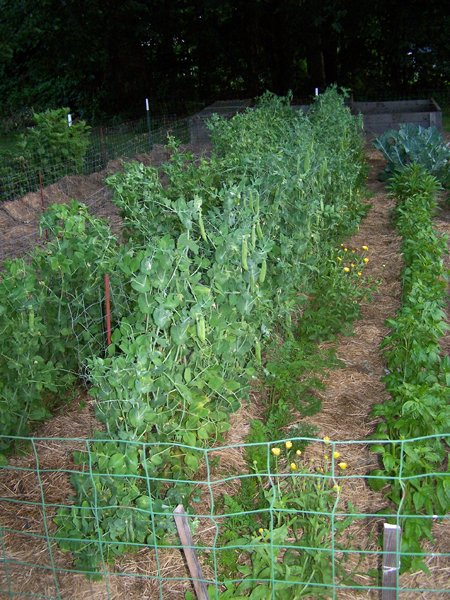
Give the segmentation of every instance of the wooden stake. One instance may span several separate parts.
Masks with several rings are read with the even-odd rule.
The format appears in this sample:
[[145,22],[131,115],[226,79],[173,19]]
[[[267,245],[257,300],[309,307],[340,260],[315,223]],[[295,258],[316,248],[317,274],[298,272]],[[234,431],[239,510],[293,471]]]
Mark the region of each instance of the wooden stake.
[[110,290],[109,275],[105,274],[104,278],[105,286],[105,320],[106,324],[107,342],[108,347],[111,343],[111,319],[110,296]]
[[100,127],[100,145],[101,153],[102,167],[105,168],[107,164],[108,160],[107,148],[106,146],[104,132],[103,127]]
[[395,525],[384,523],[383,540],[383,555],[382,578],[382,600],[397,600],[398,596],[398,578],[400,567],[401,528]]
[[[39,172],[39,181],[40,191],[41,207],[43,213],[45,210],[45,205],[43,189],[43,177],[41,172]],[[48,241],[48,233],[47,229],[45,229],[44,234],[45,240]]]
[[203,579],[203,575],[196,551],[195,550],[192,535],[189,526],[188,517],[184,508],[180,503],[174,511],[174,518],[186,559],[193,584],[198,600],[208,600],[209,597],[206,585]]

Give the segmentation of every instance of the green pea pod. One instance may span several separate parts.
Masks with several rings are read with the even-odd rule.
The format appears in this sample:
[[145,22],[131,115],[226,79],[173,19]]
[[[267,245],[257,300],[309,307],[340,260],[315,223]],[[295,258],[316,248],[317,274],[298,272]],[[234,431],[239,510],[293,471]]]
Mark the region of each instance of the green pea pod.
[[34,330],[34,326],[35,314],[33,308],[31,308],[30,307],[28,316],[29,326],[30,331],[33,332]]
[[259,215],[260,205],[259,195],[257,192],[255,196],[254,206],[255,210],[254,211],[256,215]]
[[198,218],[198,222],[201,236],[204,241],[206,242],[207,240],[207,238],[203,220],[201,210],[199,210]]
[[254,252],[256,245],[256,224],[253,224],[252,228],[251,239],[251,247]]
[[260,240],[263,240],[263,232],[260,223],[259,218],[256,223],[256,231],[257,235]]
[[254,205],[253,194],[253,190],[250,190],[249,199],[249,206],[252,211],[253,211]]
[[320,170],[320,175],[321,179],[324,179],[328,168],[327,159],[325,158],[322,163]]
[[267,262],[265,258],[262,262],[260,271],[259,276],[259,282],[260,284],[264,283],[266,277],[267,271]]
[[190,382],[192,378],[191,370],[188,366],[184,371],[184,379],[186,383],[190,383]]
[[255,342],[255,356],[257,364],[260,365],[262,364],[261,351],[261,346],[259,341],[256,337]]
[[309,171],[311,164],[311,158],[310,151],[308,150],[305,155],[304,160],[304,166],[303,164],[304,170],[305,172]]
[[205,342],[206,338],[206,329],[205,320],[202,314],[197,317],[196,325],[197,327],[197,336],[202,343]]
[[242,269],[246,271],[248,271],[248,245],[247,238],[244,236],[242,240],[242,250],[241,257]]

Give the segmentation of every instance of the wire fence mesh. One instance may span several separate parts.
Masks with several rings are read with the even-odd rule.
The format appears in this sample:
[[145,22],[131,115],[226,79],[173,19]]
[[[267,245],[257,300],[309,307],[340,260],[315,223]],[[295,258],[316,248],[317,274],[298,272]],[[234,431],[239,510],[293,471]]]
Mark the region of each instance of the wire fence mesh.
[[[37,437],[15,439],[21,452],[0,468],[1,540],[1,597],[61,599],[96,598],[183,598],[192,588],[192,578],[183,561],[183,547],[176,532],[172,506],[158,500],[163,490],[183,488],[194,541],[193,548],[200,561],[202,581],[208,586],[210,598],[291,598],[312,597],[335,598],[378,597],[382,584],[382,526],[386,521],[402,527],[408,519],[433,519],[434,546],[419,552],[394,550],[400,565],[408,556],[424,560],[428,573],[400,574],[395,588],[398,598],[440,598],[449,593],[448,515],[404,514],[401,503],[397,511],[366,488],[371,477],[350,462],[344,471],[333,456],[363,455],[372,444],[398,444],[403,454],[428,438],[395,441],[330,441],[302,437],[259,444],[247,444],[197,449],[200,466],[195,480],[174,478],[169,474],[152,478],[144,466],[133,473],[116,473],[109,467],[102,473],[93,468],[100,444],[118,444],[116,439]],[[147,504],[138,501],[131,492],[127,506],[102,498],[102,476],[131,488],[138,487]],[[76,532],[77,508],[86,513],[80,518],[95,523],[91,536],[69,535],[58,530],[54,518],[63,511],[72,515]],[[94,484],[94,504],[88,508],[72,504],[70,478],[76,476]],[[62,552],[61,548],[91,548],[100,552],[99,570],[74,566],[72,553]],[[257,447],[265,453],[265,464],[251,472],[239,467],[239,457]],[[258,491],[251,509],[241,509],[236,501],[241,487],[253,481]],[[123,442],[124,452],[131,448],[149,458],[156,449],[152,443]],[[447,473],[422,473],[414,478],[447,479]],[[80,467],[73,460],[74,451],[86,453],[87,459]],[[181,457],[188,446],[166,444]],[[400,470],[396,480],[401,484],[410,483]],[[309,445],[300,456],[296,449]],[[95,582],[91,578],[100,574],[102,580]]]
[[91,143],[82,165],[81,169],[75,167],[73,161],[61,161],[61,157],[48,156],[43,168],[30,168],[26,160],[22,160],[17,152],[13,158],[2,157],[2,169],[0,173],[0,201],[12,200],[33,191],[39,190],[41,184],[47,186],[68,175],[88,175],[104,169],[110,160],[133,157],[137,154],[150,152],[153,146],[165,142],[169,133],[184,142],[188,142],[187,119],[179,119],[174,115],[167,115],[152,120],[149,129],[145,119],[125,122],[118,125],[94,128],[91,133]]

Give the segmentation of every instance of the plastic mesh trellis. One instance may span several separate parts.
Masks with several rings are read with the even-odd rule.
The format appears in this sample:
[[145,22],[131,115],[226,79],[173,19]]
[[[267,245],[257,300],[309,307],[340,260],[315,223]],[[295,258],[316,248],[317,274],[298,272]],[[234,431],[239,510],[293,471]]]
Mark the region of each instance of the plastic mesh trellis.
[[[1,529],[0,598],[20,597],[65,599],[92,598],[183,598],[186,591],[191,590],[191,580],[182,558],[181,547],[173,522],[173,506],[158,502],[161,491],[188,484],[190,491],[189,513],[194,542],[211,598],[221,598],[227,587],[234,594],[223,597],[249,597],[259,586],[264,592],[263,598],[290,598],[320,596],[332,598],[377,597],[383,585],[379,576],[382,556],[381,526],[386,520],[403,528],[409,519],[432,520],[436,542],[426,544],[420,552],[400,551],[400,563],[410,556],[423,559],[429,571],[400,575],[397,590],[399,598],[440,597],[449,593],[448,515],[404,514],[402,503],[397,510],[380,495],[367,490],[367,463],[374,459],[367,449],[372,444],[398,444],[401,449],[400,468],[397,477],[389,478],[405,486],[413,480],[442,480],[449,476],[442,472],[420,473],[408,478],[402,472],[404,452],[434,437],[397,441],[330,441],[308,439],[309,444],[299,457],[296,451],[305,442],[304,438],[291,439],[292,448],[288,450],[283,440],[262,444],[237,445],[197,450],[200,466],[195,480],[174,478],[169,474],[151,478],[145,466],[133,473],[107,475],[117,484],[134,482],[151,501],[147,508],[141,508],[131,499],[128,507],[103,502],[101,488],[94,486],[100,474],[93,466],[98,443],[117,444],[117,440],[38,437],[16,439],[16,446],[20,451],[0,471],[0,523]],[[64,538],[98,550],[100,559],[96,570],[103,578],[98,583],[88,579],[82,568],[74,566],[72,553],[61,552],[54,519],[59,509],[73,505],[70,477],[84,470],[85,479],[93,481],[94,494],[91,516],[97,524],[95,535],[88,539],[81,536]],[[105,524],[111,511],[127,508],[130,528],[136,515],[145,515],[146,541],[113,539]],[[224,495],[237,498],[240,487],[245,480],[253,480],[261,494],[250,509],[241,510],[230,501],[224,501]],[[257,446],[265,449],[266,461],[257,471],[248,471],[239,460],[246,451]],[[155,445],[128,441],[124,447],[134,447],[145,456],[152,456]],[[71,462],[74,450],[86,452],[87,460],[82,467]],[[168,448],[182,453],[186,446],[158,443],[158,453]],[[325,564],[330,566],[318,576],[313,567]],[[164,539],[155,533],[163,522],[166,533]],[[118,559],[108,562],[112,548],[117,549]],[[344,470],[338,464],[343,458],[348,462]],[[342,459],[334,458],[334,452],[339,452]],[[276,458],[272,449],[281,449]]]

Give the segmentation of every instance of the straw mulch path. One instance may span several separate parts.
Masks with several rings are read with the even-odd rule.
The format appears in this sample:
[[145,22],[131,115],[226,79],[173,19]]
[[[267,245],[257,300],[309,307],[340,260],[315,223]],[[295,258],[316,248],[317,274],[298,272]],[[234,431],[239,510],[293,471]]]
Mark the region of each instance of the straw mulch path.
[[[348,242],[349,246],[368,245],[370,261],[364,272],[379,282],[378,290],[373,301],[362,306],[362,317],[354,326],[354,336],[341,338],[338,347],[338,356],[345,364],[345,368],[332,371],[326,381],[326,388],[322,394],[322,412],[306,420],[318,426],[322,436],[328,435],[332,440],[363,440],[373,432],[376,422],[371,415],[372,406],[382,402],[389,397],[381,380],[386,371],[379,345],[388,332],[385,320],[395,314],[401,303],[400,273],[402,268],[400,249],[400,239],[390,223],[390,214],[395,202],[387,196],[384,185],[377,180],[377,176],[383,168],[384,162],[377,151],[368,148],[367,153],[371,170],[368,185],[372,195],[369,200],[372,206],[358,233]],[[400,600],[442,599],[442,593],[420,592],[419,589],[447,589],[450,578],[450,564],[448,558],[431,556],[435,553],[450,553],[450,525],[448,521],[434,525],[435,544],[424,545],[425,551],[431,553],[425,561],[429,570],[428,575],[422,572],[400,576],[400,587],[412,590],[399,593]],[[342,493],[343,507],[349,500],[360,513],[374,513],[387,506],[382,496],[371,491],[362,479],[350,480],[343,485]],[[377,553],[377,535],[381,532],[383,520],[374,516],[352,524],[348,533],[354,535],[350,547]],[[363,475],[378,466],[376,456],[369,452],[367,446],[359,445],[340,445],[339,450],[349,466],[345,473],[349,475]],[[356,598],[379,598],[378,592],[359,592],[352,590],[341,590],[338,594],[338,599],[349,600]],[[450,233],[450,211],[447,207],[439,212],[435,225],[443,233]],[[364,557],[358,571],[367,573],[367,568],[380,569],[379,557],[375,554]],[[448,353],[450,346],[450,334],[443,340],[443,353]],[[355,577],[360,586],[369,584],[365,576]],[[322,447],[311,450],[314,455],[324,452]],[[357,563],[358,554],[354,554],[353,563]]]

